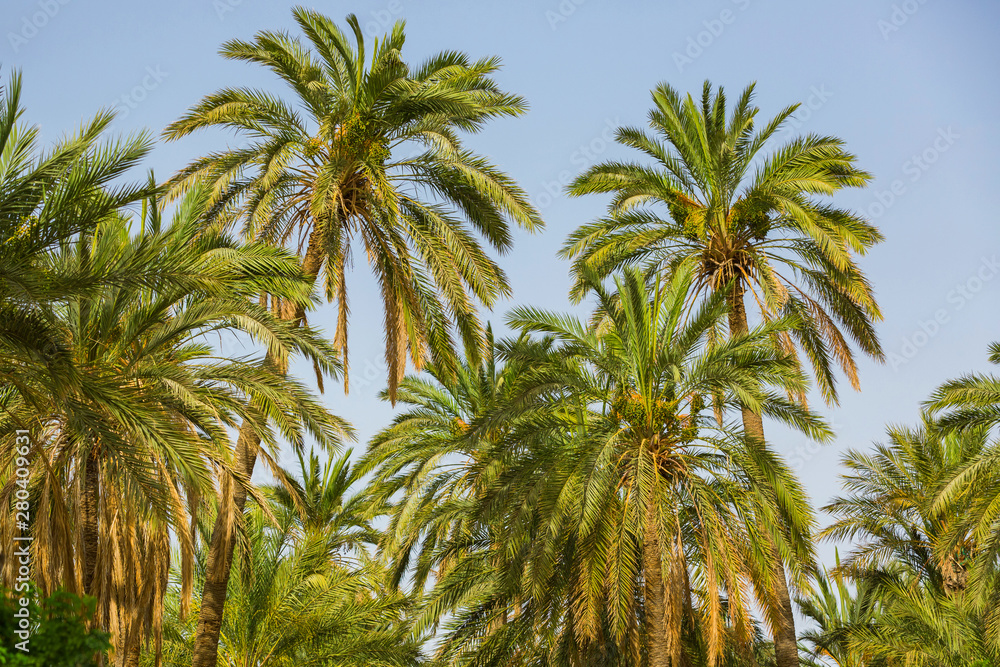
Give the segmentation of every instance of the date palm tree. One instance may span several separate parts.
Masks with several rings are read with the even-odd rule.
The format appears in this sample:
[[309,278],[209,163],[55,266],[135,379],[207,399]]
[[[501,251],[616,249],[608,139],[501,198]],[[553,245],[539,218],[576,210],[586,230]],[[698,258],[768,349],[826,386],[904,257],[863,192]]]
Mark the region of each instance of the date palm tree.
[[466,508],[479,497],[492,474],[485,467],[497,468],[502,464],[493,460],[503,445],[497,429],[481,430],[482,422],[507,406],[517,381],[518,367],[497,362],[491,330],[487,332],[489,346],[478,362],[470,353],[452,376],[430,363],[421,376],[407,376],[400,386],[398,400],[408,408],[374,436],[357,470],[362,474],[373,473],[365,495],[370,512],[389,516],[379,549],[383,559],[392,564],[393,581],[396,585],[408,577],[412,591],[423,591],[428,581],[443,578],[455,558],[441,558],[441,548],[473,530]]
[[[636,664],[643,652],[653,666],[676,664],[704,639],[705,653],[716,661],[734,642],[749,651],[755,631],[750,614],[751,583],[764,606],[775,605],[773,572],[759,557],[764,532],[802,563],[812,562],[808,544],[785,539],[779,518],[808,533],[808,526],[799,526],[805,496],[785,466],[765,447],[747,447],[736,425],[715,419],[744,402],[819,438],[830,435],[822,423],[801,406],[762,386],[801,390],[805,380],[790,358],[775,352],[769,337],[788,322],[773,322],[718,346],[706,346],[708,333],[727,308],[724,295],[714,295],[692,313],[686,306],[693,273],[684,272],[647,286],[641,274],[628,270],[613,294],[594,284],[600,307],[589,323],[527,307],[513,310],[508,323],[530,337],[500,344],[507,360],[518,368],[516,386],[498,408],[471,423],[473,431],[493,434],[502,429],[493,454],[454,469],[453,476],[485,474],[482,486],[466,503],[468,516],[498,527],[498,535],[489,535],[475,524],[450,542],[467,545],[465,554],[438,585],[430,604],[457,615],[441,653],[452,664],[503,664],[543,659],[556,664]],[[425,409],[428,439],[422,441],[417,418],[405,442],[434,444],[436,415]],[[757,494],[746,492],[752,484],[769,491]],[[703,635],[695,640],[689,631],[697,626]],[[442,553],[459,553],[446,542]],[[498,544],[499,554],[482,547]]]
[[765,558],[765,545],[777,544],[790,563],[808,568],[814,560],[807,537],[811,529],[806,496],[789,469],[762,442],[749,445],[740,430],[724,419],[730,411],[746,405],[821,440],[831,435],[821,420],[777,391],[803,391],[806,381],[792,359],[774,348],[770,339],[791,323],[777,319],[720,344],[709,345],[709,334],[728,310],[726,292],[719,290],[692,310],[690,292],[697,284],[697,266],[681,266],[670,279],[658,277],[648,287],[639,271],[630,269],[615,279],[617,293],[607,292],[596,280],[589,285],[600,305],[589,326],[567,317],[528,308],[514,309],[508,323],[529,333],[553,337],[554,350],[526,367],[540,369],[537,379],[551,403],[553,429],[564,436],[549,438],[511,478],[537,501],[540,513],[532,573],[549,573],[559,558],[561,540],[576,548],[580,561],[576,599],[578,627],[594,632],[606,613],[613,638],[623,641],[641,617],[650,667],[683,664],[685,627],[700,627],[710,662],[723,654],[726,615],[737,639],[750,648],[754,629],[750,613],[752,587],[765,610],[779,605],[777,577]]
[[[348,270],[355,252],[361,252],[381,290],[390,399],[394,399],[408,359],[419,369],[428,359],[452,373],[457,365],[452,336],[456,331],[467,350],[482,351],[485,333],[476,313],[476,300],[488,306],[509,292],[503,270],[484,252],[483,241],[502,253],[511,245],[510,221],[532,230],[543,224],[522,189],[489,161],[462,146],[460,132],[475,132],[493,118],[518,115],[526,109],[522,99],[501,90],[489,76],[500,66],[497,57],[474,61],[454,50],[435,55],[419,66],[409,66],[402,58],[405,25],[400,21],[368,51],[357,17],[347,16],[350,36],[326,16],[298,7],[292,13],[306,40],[276,32],[259,32],[252,41],[234,40],[223,45],[222,56],[267,67],[290,89],[288,101],[263,90],[229,88],[209,96],[165,130],[168,139],[177,139],[207,127],[234,130],[249,141],[245,146],[204,156],[180,172],[171,182],[176,193],[197,182],[206,182],[211,194],[210,224],[226,228],[239,224],[247,239],[292,247],[300,253],[304,274],[321,282],[327,298],[338,302],[338,321],[334,341],[344,360],[347,389]],[[232,552],[231,522],[223,511],[213,537],[193,667],[213,667]],[[253,472],[257,444],[249,431],[237,442],[238,473],[248,476]],[[305,309],[270,299],[283,318],[296,322],[304,320]],[[237,488],[228,507],[238,511],[246,500]]]
[[69,298],[101,285],[148,281],[163,271],[147,252],[138,263],[113,265],[114,274],[91,269],[61,274],[45,261],[48,253],[93,228],[114,212],[147,196],[150,190],[146,184],[113,185],[116,178],[138,164],[152,146],[150,135],[142,133],[118,139],[106,139],[105,132],[114,115],[103,112],[83,124],[79,132],[43,152],[38,145],[38,129],[24,122],[20,99],[23,80],[16,70],[0,89],[0,384],[30,404],[73,386],[76,373],[51,309]]
[[[918,428],[891,427],[889,441],[870,452],[850,451],[845,458],[844,493],[826,508],[836,519],[821,535],[853,541],[855,548],[841,568],[862,586],[874,588],[880,610],[877,620],[843,634],[852,653],[866,658],[866,664],[993,665],[998,657],[997,604],[1000,599],[996,558],[998,540],[995,521],[996,489],[1000,482],[1000,459],[991,429],[996,426],[1000,382],[990,375],[972,374],[944,383],[925,403],[926,412]],[[1000,359],[1000,348],[991,346],[991,362]]]
[[811,595],[797,600],[804,617],[812,621],[815,627],[801,634],[801,641],[811,646],[811,656],[825,662],[830,661],[838,667],[867,667],[870,658],[859,651],[851,644],[858,633],[872,627],[877,621],[880,610],[877,582],[870,579],[860,578],[856,580],[856,590],[851,589],[843,572],[838,552],[836,559],[836,566],[833,572],[824,569],[814,575],[816,585]]
[[[939,425],[950,437],[982,445],[962,461],[935,499],[932,510],[942,516],[951,517],[951,529],[940,543],[937,556],[942,558],[972,540],[977,550],[968,560],[968,584],[971,595],[990,612],[987,623],[994,631],[994,642],[1000,643],[1000,587],[996,583],[1000,573],[997,556],[1000,551],[1000,530],[996,521],[1000,483],[1000,443],[996,439],[996,427],[1000,422],[1000,378],[993,374],[971,373],[944,383],[930,397],[925,406],[938,420]],[[1000,363],[1000,342],[990,345],[989,361],[994,364]]]
[[941,595],[923,586],[915,586],[909,583],[893,582],[880,591],[880,600],[883,610],[877,622],[857,629],[851,633],[850,646],[854,652],[867,658],[865,665],[893,667],[897,665],[918,665],[932,667],[987,667],[1000,663],[1000,646],[996,641],[995,630],[982,610],[970,597]]
[[296,452],[300,469],[296,478],[287,469],[279,472],[284,478],[281,483],[265,487],[264,492],[273,510],[289,517],[300,537],[312,534],[321,534],[325,537],[331,557],[338,563],[367,558],[366,546],[377,546],[381,535],[372,526],[366,515],[366,499],[357,487],[362,477],[361,469],[351,465],[353,450],[349,449],[320,465],[319,456],[311,449],[307,458],[302,452]]
[[855,546],[841,567],[856,578],[889,578],[919,581],[936,595],[960,594],[967,586],[970,564],[979,548],[969,522],[969,511],[975,503],[967,499],[965,509],[952,505],[944,512],[940,507],[940,495],[957,477],[990,450],[984,432],[946,433],[926,414],[919,428],[892,427],[888,429],[889,443],[879,444],[870,452],[851,450],[844,456],[842,464],[848,471],[841,477],[846,494],[834,498],[824,509],[834,517],[833,523],[818,534],[823,538],[849,541]]
[[459,131],[475,132],[492,118],[519,115],[526,109],[522,98],[501,91],[489,76],[500,66],[497,57],[474,61],[454,51],[439,53],[415,68],[403,62],[404,24],[400,22],[367,53],[360,24],[353,15],[346,18],[355,42],[327,17],[299,7],[292,12],[308,43],[283,33],[261,32],[250,42],[235,40],[222,46],[222,56],[268,67],[291,89],[291,102],[256,89],[226,89],[206,98],[165,130],[171,141],[212,126],[234,130],[251,140],[247,147],[205,156],[181,171],[171,182],[178,192],[194,182],[207,182],[211,189],[212,223],[226,227],[241,223],[246,238],[299,248],[306,275],[321,278],[326,295],[339,303],[336,343],[346,359],[348,314],[346,273],[354,252],[360,247],[381,288],[385,316],[386,360],[392,397],[404,374],[407,355],[419,369],[428,357],[451,369],[455,361],[449,324],[454,324],[470,351],[483,350],[483,334],[471,296],[488,305],[509,292],[503,271],[484,253],[475,233],[501,252],[511,246],[508,219],[532,230],[542,224],[523,191],[500,170],[462,145]]
[[[312,285],[304,280],[294,256],[268,246],[240,246],[224,235],[199,233],[204,200],[196,190],[181,204],[168,228],[162,229],[155,199],[145,202],[139,237],[130,236],[128,218],[114,215],[46,256],[51,275],[119,274],[155,249],[152,260],[175,276],[151,287],[143,283],[103,285],[69,297],[52,310],[51,321],[79,381],[57,394],[32,401],[30,429],[36,441],[30,468],[36,510],[32,527],[36,579],[45,591],[63,586],[97,598],[97,622],[112,632],[117,665],[134,666],[142,639],[159,635],[172,535],[180,545],[187,597],[191,595],[191,519],[221,473],[233,471],[228,430],[240,423],[257,431],[268,447],[263,454],[271,466],[278,433],[299,446],[307,432],[328,448],[336,446],[346,428],[294,380],[260,367],[259,360],[219,356],[210,344],[212,334],[241,333],[261,342],[283,357],[302,352],[327,373],[337,372],[336,351],[310,330],[281,321],[248,298],[264,289],[295,302],[310,302]],[[5,449],[0,461],[4,471],[2,497],[8,504],[15,489],[14,454]],[[4,557],[3,569],[8,582],[16,577],[16,562]],[[0,532],[12,539],[15,526],[6,517],[0,521]]]
[[[226,665],[273,665],[277,667],[325,667],[331,664],[346,667],[416,667],[419,663],[419,644],[410,634],[406,620],[409,609],[408,598],[385,587],[378,569],[346,569],[329,559],[329,536],[313,531],[302,533],[295,527],[294,513],[282,513],[280,505],[269,512],[278,518],[277,526],[255,502],[248,511],[246,537],[241,543],[228,595],[220,659]],[[169,598],[170,620],[165,636],[163,664],[169,667],[186,667],[191,664],[195,622],[180,615],[179,585],[174,584]],[[203,585],[204,567],[198,571],[198,586]],[[150,651],[143,662],[151,666],[155,664]]]
[[[731,336],[745,333],[754,314],[765,322],[791,314],[799,326],[775,334],[776,344],[787,353],[805,356],[826,401],[837,402],[834,367],[839,365],[854,388],[860,386],[852,344],[879,361],[884,357],[872,323],[882,317],[869,283],[855,260],[883,238],[877,228],[856,214],[821,199],[845,188],[864,186],[870,179],[837,137],[810,135],[795,138],[768,154],[761,153],[798,106],[788,106],[759,130],[754,123],[759,108],[752,105],[754,85],[747,86],[730,113],[724,92],[705,82],[699,103],[663,82],[652,91],[654,105],[648,116],[651,133],[635,127],[620,127],[615,140],[642,153],[654,163],[606,162],[590,168],[569,185],[569,194],[613,193],[608,215],[571,233],[561,253],[574,261],[577,282],[572,295],[580,299],[587,290],[587,273],[603,277],[622,267],[638,265],[651,272],[672,271],[681,263],[694,262],[698,268],[693,298],[724,289],[729,302],[728,329]],[[785,590],[780,617],[773,619],[779,667],[798,667],[791,596]],[[743,411],[744,430],[762,441],[764,433],[760,414],[746,407]]]
[[[390,565],[394,586],[406,582],[413,594],[424,594],[414,626],[418,632],[433,628],[443,638],[436,659],[450,665],[522,665],[545,659],[560,635],[572,645],[574,637],[564,634],[565,626],[558,602],[550,606],[551,615],[517,613],[513,616],[502,613],[518,606],[520,577],[509,575],[519,567],[511,554],[519,552],[526,543],[505,529],[503,508],[485,512],[480,502],[509,462],[508,456],[514,451],[506,435],[512,432],[518,419],[513,405],[525,368],[516,362],[502,363],[496,354],[492,333],[488,331],[489,348],[478,362],[469,354],[452,377],[430,363],[420,376],[407,376],[399,387],[399,401],[407,408],[373,438],[359,469],[372,473],[366,494],[371,513],[389,517],[380,547],[380,557]],[[569,607],[565,591],[553,591],[551,597]],[[502,628],[493,622],[498,615],[503,616]]]

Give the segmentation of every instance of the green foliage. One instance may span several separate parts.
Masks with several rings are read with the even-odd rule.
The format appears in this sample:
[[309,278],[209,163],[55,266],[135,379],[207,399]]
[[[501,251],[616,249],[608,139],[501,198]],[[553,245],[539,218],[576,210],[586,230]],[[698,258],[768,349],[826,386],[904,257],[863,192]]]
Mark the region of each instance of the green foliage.
[[[835,519],[822,535],[851,542],[851,553],[834,571],[839,591],[834,594],[825,576],[818,577],[819,593],[801,601],[804,611],[820,626],[802,637],[813,646],[813,654],[834,660],[839,667],[960,667],[1000,663],[1000,613],[996,610],[1000,594],[997,564],[996,490],[1000,482],[998,447],[994,431],[999,397],[996,377],[970,375],[946,383],[931,396],[918,428],[889,427],[889,441],[870,450],[850,450],[844,457],[843,493],[826,508]],[[854,593],[843,583],[846,578],[854,584]]]
[[[193,190],[167,221],[161,221],[156,197],[144,200],[144,216],[136,222],[117,212],[78,233],[74,241],[39,254],[38,262],[60,275],[131,275],[131,280],[107,283],[64,295],[62,302],[45,309],[74,375],[55,383],[45,374],[30,384],[35,393],[29,410],[22,393],[0,396],[0,425],[8,435],[14,431],[6,420],[12,411],[30,422],[35,442],[28,467],[38,507],[61,519],[34,523],[34,564],[53,582],[66,584],[66,566],[76,558],[85,588],[98,596],[97,623],[110,628],[116,609],[136,610],[117,623],[115,649],[121,653],[149,634],[159,635],[157,614],[139,612],[160,610],[172,536],[179,536],[182,557],[190,562],[189,521],[221,466],[229,466],[229,430],[242,422],[262,436],[262,458],[273,465],[279,437],[296,447],[309,435],[323,448],[335,448],[351,427],[329,413],[305,384],[261,365],[258,358],[221,354],[211,346],[209,336],[241,334],[285,357],[301,352],[320,372],[336,373],[341,366],[330,343],[309,328],[284,323],[254,299],[263,290],[292,302],[311,303],[311,288],[291,253],[269,246],[238,243],[223,233],[203,233],[199,226],[205,200],[200,190]],[[0,449],[0,471],[14,471],[14,449]],[[0,528],[12,530],[13,512],[0,514]],[[77,537],[92,538],[82,559]],[[116,583],[115,576],[134,583],[130,588]],[[120,564],[117,569],[96,566],[96,562]],[[131,222],[141,223],[141,233],[133,234]]]
[[[224,619],[221,631],[220,660],[223,664],[292,667],[414,667],[419,661],[419,641],[411,634],[408,620],[412,600],[386,586],[385,570],[374,562],[344,563],[337,552],[343,544],[335,538],[335,532],[308,529],[309,509],[303,524],[281,504],[270,508],[279,521],[275,525],[259,505],[249,506],[244,517],[245,531],[229,583]],[[169,667],[190,666],[198,609],[186,617],[180,613],[181,594],[176,581],[168,597],[163,664]],[[196,588],[204,583],[204,552],[200,554]],[[154,664],[152,651],[144,655],[144,664]],[[336,525],[339,511],[330,515]],[[344,523],[350,523],[350,516],[344,515]]]
[[[636,664],[654,637],[672,636],[687,657],[719,658],[752,645],[756,629],[749,613],[752,595],[740,581],[752,581],[759,603],[772,603],[770,571],[759,558],[762,531],[778,531],[773,517],[791,513],[791,525],[802,527],[804,496],[791,474],[767,448],[748,448],[738,428],[725,418],[746,402],[815,437],[829,436],[823,422],[779,393],[801,389],[805,380],[790,359],[774,352],[769,337],[785,323],[772,323],[718,346],[705,345],[710,329],[726,312],[725,298],[717,295],[692,313],[686,306],[692,276],[683,273],[647,284],[640,273],[631,270],[615,280],[615,293],[595,284],[598,308],[588,321],[529,308],[515,308],[508,321],[523,334],[496,346],[506,365],[469,363],[454,381],[408,378],[402,385],[409,410],[374,438],[371,457],[378,465],[373,492],[387,499],[400,489],[406,492],[391,509],[385,552],[399,566],[415,556],[415,576],[419,583],[434,569],[437,581],[429,595],[422,622],[440,625],[446,635],[438,657],[453,665],[588,664]],[[791,540],[782,546],[808,563],[808,547]],[[672,610],[671,616],[651,621],[655,603]]]
[[803,615],[817,626],[803,631],[799,640],[808,645],[811,656],[823,660],[832,660],[840,667],[866,667],[864,656],[850,643],[857,633],[872,627],[878,620],[881,607],[879,595],[874,580],[861,578],[857,580],[856,590],[852,590],[840,569],[841,564],[838,552],[836,560],[837,568],[832,572],[824,570],[815,574],[815,585],[811,594],[797,600]]
[[235,131],[246,141],[239,148],[208,154],[195,160],[169,181],[173,192],[180,192],[200,182],[209,186],[210,212],[207,222],[225,228],[240,227],[247,238],[285,246],[307,238],[302,264],[310,278],[320,280],[326,297],[339,303],[334,341],[347,364],[348,319],[347,282],[353,257],[364,257],[379,286],[384,315],[385,354],[390,395],[394,398],[409,359],[418,369],[429,360],[451,373],[457,369],[456,333],[467,350],[478,353],[484,350],[485,335],[475,302],[489,306],[510,293],[505,273],[485,251],[485,245],[502,252],[512,245],[511,223],[532,230],[544,224],[524,190],[493,164],[465,147],[462,134],[476,133],[492,119],[522,115],[527,106],[522,98],[501,90],[492,77],[501,62],[494,57],[475,60],[457,51],[442,51],[416,66],[404,62],[405,25],[397,21],[387,34],[368,44],[356,15],[348,15],[344,27],[311,8],[296,7],[292,16],[302,35],[261,31],[250,40],[231,40],[222,46],[222,56],[268,68],[283,84],[284,98],[253,88],[226,88],[206,97],[165,130],[171,141],[212,127]]
[[24,652],[16,646],[24,640],[14,632],[19,629],[18,620],[14,615],[21,608],[16,598],[7,592],[0,597],[0,665],[7,667],[95,667],[99,664],[97,658],[110,648],[109,634],[91,626],[95,611],[96,599],[88,597],[79,597],[63,590],[59,590],[38,602],[33,595],[27,608],[32,625],[31,634],[26,644],[28,650]]
[[29,403],[55,387],[74,381],[77,370],[69,358],[65,336],[53,316],[53,309],[69,297],[81,295],[98,286],[138,280],[161,271],[154,254],[149,253],[104,269],[82,271],[77,267],[53,266],[47,259],[62,246],[71,243],[122,208],[151,194],[156,189],[147,184],[114,184],[120,175],[135,167],[152,147],[152,137],[146,132],[118,139],[108,138],[105,133],[114,116],[104,111],[81,125],[80,131],[44,151],[38,144],[38,128],[23,120],[20,73],[15,71],[0,89],[0,240],[0,360],[0,383],[13,386],[21,400]]
[[755,84],[748,86],[731,106],[723,89],[705,81],[699,100],[662,82],[653,90],[647,128],[620,127],[615,141],[639,153],[647,162],[605,162],[590,167],[567,187],[572,196],[609,192],[613,196],[606,215],[572,230],[560,254],[573,261],[573,299],[583,298],[595,277],[602,279],[630,266],[670,274],[686,263],[697,266],[697,291],[725,291],[741,306],[746,296],[764,321],[793,316],[798,325],[775,338],[783,350],[805,358],[826,401],[836,403],[838,397],[833,368],[838,365],[855,388],[859,387],[852,344],[878,360],[883,356],[873,323],[882,318],[872,288],[856,260],[883,239],[879,230],[857,213],[831,205],[826,199],[847,188],[862,187],[871,179],[837,136],[800,135],[779,146],[774,144],[798,105],[788,106],[766,123],[756,122],[760,109],[753,104]]
[[[571,232],[562,253],[573,262],[572,300],[591,295],[597,307],[587,319],[521,306],[506,317],[517,336],[497,342],[478,312],[509,296],[507,276],[487,252],[510,249],[513,225],[535,231],[543,222],[517,182],[462,143],[493,119],[521,115],[527,103],[493,81],[500,60],[444,51],[413,67],[403,60],[404,23],[368,46],[355,15],[342,27],[313,10],[293,10],[300,36],[268,31],[223,45],[224,57],[266,67],[286,85],[286,98],[252,88],[227,88],[208,96],[165,130],[171,141],[210,128],[235,130],[247,143],[198,158],[164,185],[121,182],[153,147],[150,133],[107,138],[113,115],[102,112],[44,152],[36,129],[22,120],[20,74],[0,88],[0,439],[30,425],[35,445],[22,463],[13,447],[0,447],[0,508],[12,502],[12,468],[25,466],[34,530],[33,565],[48,587],[78,582],[99,597],[29,591],[30,638],[23,639],[14,594],[0,595],[0,667],[97,667],[113,649],[117,664],[190,666],[208,563],[222,543],[204,529],[217,513],[236,538],[218,655],[223,664],[283,667],[660,667],[768,667],[789,660],[783,564],[809,627],[799,635],[801,664],[847,667],[985,667],[1000,664],[1000,377],[976,372],[944,383],[928,398],[917,427],[891,426],[887,442],[843,456],[842,492],[825,507],[833,519],[821,536],[849,542],[850,553],[829,570],[814,562],[812,507],[793,470],[746,424],[747,414],[766,417],[820,441],[833,434],[804,404],[810,371],[824,399],[837,403],[836,367],[857,387],[856,350],[880,360],[879,305],[858,260],[883,239],[874,224],[826,199],[870,180],[837,136],[801,135],[769,151],[795,106],[758,125],[751,84],[734,103],[706,81],[699,100],[662,83],[653,90],[648,128],[619,127],[616,140],[651,163],[604,162],[588,169],[569,185],[570,195],[611,194],[606,215]],[[293,353],[312,361],[318,381],[347,371],[347,269],[363,255],[381,291],[389,385],[382,396],[406,409],[372,439],[362,463],[303,454],[307,436],[328,453],[353,431],[285,370]],[[304,323],[317,281],[339,310],[332,342]],[[267,361],[218,355],[206,336],[236,332],[268,350]],[[230,515],[231,498],[213,499],[232,481],[252,499],[249,509]],[[265,460],[278,483],[254,486],[244,455]],[[291,443],[299,459],[298,476],[277,465],[281,442]],[[13,534],[12,513],[0,514],[0,537]],[[0,552],[0,569],[11,583],[10,557]],[[431,633],[438,633],[433,662],[425,658]],[[164,191],[177,209],[164,220]],[[231,447],[236,428],[248,451]],[[408,362],[425,373],[403,377]],[[768,642],[759,613],[777,639]]]

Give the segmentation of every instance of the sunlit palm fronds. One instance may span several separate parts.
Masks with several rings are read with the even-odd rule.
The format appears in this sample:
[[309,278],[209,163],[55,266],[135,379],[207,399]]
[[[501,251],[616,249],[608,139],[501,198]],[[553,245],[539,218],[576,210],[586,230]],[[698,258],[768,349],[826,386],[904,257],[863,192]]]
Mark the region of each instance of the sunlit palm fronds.
[[826,400],[837,402],[833,368],[838,365],[856,389],[859,385],[852,344],[879,360],[883,356],[873,325],[881,316],[872,288],[855,260],[883,238],[879,230],[859,215],[823,200],[845,188],[863,187],[870,179],[837,137],[809,135],[793,139],[769,153],[764,153],[799,105],[788,106],[762,127],[755,123],[759,109],[753,105],[754,84],[747,87],[730,110],[724,92],[706,81],[699,102],[662,82],[652,92],[654,106],[649,113],[649,131],[631,127],[618,128],[617,141],[644,154],[653,163],[609,162],[593,166],[569,185],[570,194],[612,193],[608,216],[573,231],[563,249],[563,255],[574,260],[577,299],[588,290],[587,272],[603,277],[628,265],[656,272],[691,262],[697,266],[695,292],[727,290],[732,303],[730,327],[743,330],[738,320],[746,317],[744,299],[765,321],[795,315],[799,326],[775,335],[782,350],[804,355]]
[[491,119],[522,114],[526,105],[520,97],[502,91],[490,76],[500,67],[498,58],[476,59],[448,50],[415,67],[403,61],[404,24],[400,22],[368,48],[356,16],[347,16],[348,32],[316,11],[298,8],[292,13],[305,39],[285,33],[260,32],[251,41],[233,40],[222,47],[223,57],[267,67],[288,87],[288,99],[250,88],[227,88],[207,97],[166,129],[167,139],[177,139],[210,126],[234,130],[249,142],[237,149],[206,155],[185,168],[171,182],[176,192],[203,181],[210,189],[211,221],[222,227],[240,226],[248,239],[292,247],[301,254],[306,275],[321,278],[327,298],[338,300],[337,346],[346,361],[348,314],[347,278],[354,254],[359,251],[377,279],[382,295],[390,397],[404,375],[407,356],[419,368],[429,359],[450,372],[456,367],[452,325],[469,351],[479,353],[486,342],[473,299],[490,306],[509,291],[504,273],[483,250],[481,240],[502,252],[511,246],[510,221],[532,230],[543,224],[522,190],[498,168],[463,146],[460,133],[476,132]]
[[[281,518],[276,526],[256,504],[247,510],[246,540],[241,544],[229,585],[226,614],[221,633],[220,663],[228,665],[270,665],[284,667],[341,665],[345,667],[408,667],[420,664],[419,645],[411,635],[406,620],[410,602],[406,597],[387,588],[378,569],[347,569],[331,560],[328,541],[322,532],[298,532],[291,513],[271,512]],[[186,667],[191,664],[195,624],[190,616],[186,622],[179,612],[180,603],[179,586],[175,580],[167,603],[171,622],[166,628],[162,664],[172,667]],[[204,562],[199,568],[197,587],[203,584]],[[149,652],[145,660],[152,666],[154,657]]]

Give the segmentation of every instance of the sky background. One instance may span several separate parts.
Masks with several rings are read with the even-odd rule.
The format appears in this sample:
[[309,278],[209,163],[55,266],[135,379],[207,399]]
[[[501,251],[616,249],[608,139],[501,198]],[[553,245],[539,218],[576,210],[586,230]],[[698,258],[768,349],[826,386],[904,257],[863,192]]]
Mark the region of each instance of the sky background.
[[[860,361],[861,394],[844,384],[839,408],[820,407],[836,428],[837,441],[822,448],[772,429],[773,444],[794,464],[818,507],[838,492],[839,459],[848,448],[865,448],[882,437],[886,424],[915,424],[921,401],[944,380],[972,371],[987,371],[987,344],[999,338],[1000,258],[995,200],[1000,181],[999,73],[1000,69],[1000,4],[992,0],[844,0],[834,3],[752,0],[613,2],[609,0],[505,1],[496,3],[380,1],[305,3],[337,20],[356,12],[368,38],[385,33],[396,19],[407,20],[404,59],[416,64],[439,50],[460,49],[474,57],[501,56],[500,86],[526,97],[531,109],[524,117],[497,121],[467,142],[517,179],[539,207],[547,225],[541,234],[518,233],[514,249],[500,260],[510,277],[514,295],[490,316],[498,325],[512,302],[568,311],[568,265],[555,256],[569,231],[603,213],[607,198],[566,199],[561,187],[583,169],[605,159],[637,157],[608,141],[617,125],[643,125],[650,105],[650,89],[662,81],[698,95],[705,79],[725,86],[732,100],[752,80],[763,119],[791,103],[803,103],[784,138],[807,132],[838,135],[875,179],[867,190],[839,194],[835,201],[867,213],[887,239],[862,260],[885,315],[877,327],[889,362]],[[117,107],[116,133],[149,130],[156,134],[202,97],[226,86],[256,86],[281,91],[267,71],[217,56],[221,43],[263,30],[294,30],[289,3],[263,0],[183,0],[167,3],[67,0],[5,0],[0,8],[0,64],[23,71],[26,121],[39,124],[46,144],[72,131],[100,108]],[[325,399],[332,411],[350,420],[359,431],[357,450],[394,412],[376,397],[384,384],[380,313],[373,281],[360,263],[351,278],[351,393],[347,396],[329,382]],[[162,180],[195,157],[238,141],[229,135],[205,133],[170,144],[159,142],[146,164]],[[326,306],[309,318],[332,335],[333,310]],[[829,563],[831,546],[820,549]]]

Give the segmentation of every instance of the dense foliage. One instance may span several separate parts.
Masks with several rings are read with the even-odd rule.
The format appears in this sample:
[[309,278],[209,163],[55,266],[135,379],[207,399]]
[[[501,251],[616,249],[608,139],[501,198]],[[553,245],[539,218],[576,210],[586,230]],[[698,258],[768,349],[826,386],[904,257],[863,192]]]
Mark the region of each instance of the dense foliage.
[[[81,598],[66,591],[58,590],[41,600],[33,590],[15,595],[5,591],[0,598],[0,665],[7,667],[98,667],[98,657],[111,647],[108,633],[92,626],[96,602],[91,598]],[[21,629],[20,620],[25,617],[31,620],[31,636],[15,634]],[[22,606],[18,600],[22,596],[26,596],[27,606]],[[23,608],[25,615],[19,613]]]
[[[976,373],[945,382],[928,398],[913,426],[889,426],[885,442],[844,454],[841,493],[823,508],[831,522],[822,527],[803,484],[765,435],[764,424],[787,428],[824,443],[835,433],[804,401],[811,387],[836,404],[838,372],[858,387],[857,353],[882,359],[876,327],[882,313],[858,259],[883,238],[871,221],[833,201],[843,189],[864,187],[870,178],[838,137],[803,135],[776,146],[795,105],[759,124],[751,85],[729,107],[724,91],[706,82],[698,100],[663,83],[654,88],[648,128],[620,127],[615,139],[649,161],[595,164],[568,187],[571,195],[611,194],[607,213],[571,232],[563,250],[575,285],[568,299],[591,307],[583,318],[521,304],[508,312],[498,336],[479,311],[510,295],[504,271],[490,253],[510,248],[513,226],[539,231],[543,223],[516,181],[464,143],[490,120],[521,115],[526,102],[491,79],[500,62],[446,50],[417,66],[405,61],[403,23],[368,47],[355,17],[343,28],[315,10],[293,12],[300,36],[266,31],[222,46],[224,57],[266,67],[285,85],[286,97],[238,86],[208,95],[165,130],[170,141],[210,128],[236,129],[239,144],[200,156],[164,183],[128,178],[154,145],[150,134],[111,138],[104,112],[47,150],[22,114],[17,72],[0,90],[0,541],[31,536],[27,559],[0,549],[0,584],[14,590],[22,566],[30,569],[30,654],[16,650],[16,601],[0,596],[0,666],[147,666],[760,667],[960,667],[1000,665],[1000,377]],[[380,292],[388,377],[382,397],[400,409],[354,459],[340,448],[354,430],[315,396],[329,377],[348,382],[348,280],[355,255],[372,271]],[[331,340],[306,317],[323,299],[337,303]],[[820,539],[839,543],[837,562],[823,566],[816,555]],[[288,373],[294,357],[313,365],[315,383]],[[298,470],[283,468],[281,452],[297,457]],[[258,459],[273,481],[255,483]]]

